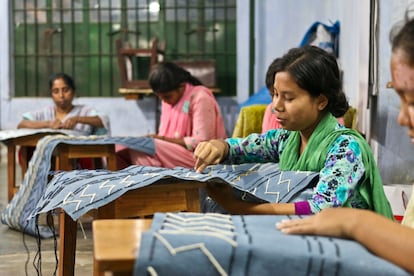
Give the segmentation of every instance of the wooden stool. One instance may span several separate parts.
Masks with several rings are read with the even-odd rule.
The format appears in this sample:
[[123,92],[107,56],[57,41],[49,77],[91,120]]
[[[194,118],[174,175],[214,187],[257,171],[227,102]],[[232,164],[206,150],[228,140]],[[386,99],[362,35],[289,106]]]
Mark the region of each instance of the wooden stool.
[[139,249],[141,237],[141,233],[149,229],[152,221],[151,219],[112,219],[110,220],[96,220],[92,222],[93,240],[93,260],[94,264],[93,269],[94,276],[100,276],[105,274],[105,271],[109,271],[116,275],[118,271],[127,275],[132,275],[132,273],[137,252]]

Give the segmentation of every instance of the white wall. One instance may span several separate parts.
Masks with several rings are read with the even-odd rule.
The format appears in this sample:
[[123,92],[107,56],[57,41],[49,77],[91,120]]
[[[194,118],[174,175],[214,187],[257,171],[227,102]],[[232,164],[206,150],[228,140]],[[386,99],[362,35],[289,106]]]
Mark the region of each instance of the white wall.
[[[8,43],[0,43],[0,129],[2,126],[3,118],[7,108],[5,103],[8,102],[9,97],[10,93],[10,87],[9,80],[11,79],[10,75],[9,62],[10,51]],[[9,41],[9,26],[5,19],[9,18],[8,17],[9,11],[9,1],[0,1],[0,41]]]
[[[369,26],[369,0],[263,0],[254,2],[256,6],[255,25],[255,32],[254,36],[256,53],[255,58],[255,80],[254,87],[256,91],[264,85],[265,75],[268,66],[273,59],[286,53],[288,49],[298,46],[307,30],[314,22],[319,21],[328,25],[339,20],[341,25],[340,44],[340,61],[344,71],[344,89],[352,106],[357,106],[360,81],[366,81],[368,74],[366,70],[368,63],[368,52]],[[244,33],[248,31],[248,7],[247,0],[238,0],[238,33],[241,37],[238,41],[238,59],[245,64],[248,57],[248,43],[249,35]],[[248,96],[248,70],[238,63],[238,103],[246,100]],[[364,49],[360,49],[360,45],[364,45]]]
[[249,71],[248,69],[250,64],[249,57],[249,44],[250,38],[249,27],[250,23],[249,4],[249,0],[237,0],[237,65],[237,78],[236,82],[237,92],[237,102],[240,103],[244,101],[248,98],[250,94],[249,87]]

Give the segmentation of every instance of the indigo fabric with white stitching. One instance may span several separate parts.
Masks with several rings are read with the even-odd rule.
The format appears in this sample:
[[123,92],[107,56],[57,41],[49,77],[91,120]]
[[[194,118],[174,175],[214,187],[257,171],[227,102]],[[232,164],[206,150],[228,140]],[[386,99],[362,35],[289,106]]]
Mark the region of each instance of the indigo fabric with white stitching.
[[[22,231],[31,235],[37,236],[36,226],[36,222],[34,218],[29,216],[43,196],[47,186],[48,176],[50,169],[51,159],[53,151],[57,145],[61,143],[70,144],[81,144],[85,145],[92,144],[121,144],[134,149],[153,155],[155,151],[154,146],[153,139],[148,137],[120,137],[98,136],[68,136],[59,134],[57,135],[49,135],[39,140],[33,155],[29,163],[27,171],[21,184],[18,191],[2,213],[1,218],[2,223],[16,230]],[[54,235],[47,227],[40,227],[40,236],[45,238]],[[4,136],[0,136],[6,140],[13,137],[11,132]],[[35,134],[34,129],[29,132],[25,131],[23,135]],[[22,132],[15,132],[16,136]]]
[[233,186],[243,197],[247,197],[250,201],[287,202],[303,190],[317,177],[319,173],[288,171],[282,172],[278,169],[278,165],[273,163],[260,164],[222,165],[210,166],[203,174],[197,173],[191,169],[179,167],[172,169],[141,166],[131,166],[119,171],[93,170],[78,170],[60,173],[51,180],[37,204],[32,210],[31,216],[50,211],[57,208],[61,208],[75,220],[90,210],[98,208],[116,199],[126,192],[165,180],[172,185],[177,182],[172,180],[189,180],[202,182],[227,183]]
[[134,268],[134,275],[180,276],[185,275],[255,275],[354,275],[410,275],[406,271],[372,254],[365,248],[355,241],[317,236],[286,235],[276,229],[275,224],[282,219],[288,219],[297,217],[260,215],[241,216],[217,214],[182,213],[156,213],[150,230],[142,234],[140,246]]

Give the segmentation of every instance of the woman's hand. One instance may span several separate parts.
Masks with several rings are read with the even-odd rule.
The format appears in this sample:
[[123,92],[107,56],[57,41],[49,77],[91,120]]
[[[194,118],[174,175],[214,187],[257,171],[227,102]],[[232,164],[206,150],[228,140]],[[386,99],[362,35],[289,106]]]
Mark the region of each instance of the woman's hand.
[[225,158],[228,154],[229,146],[226,141],[218,139],[214,139],[206,142],[201,142],[196,148],[194,152],[194,157],[196,158],[196,162],[194,168],[200,174],[208,165],[217,164]]
[[338,237],[351,238],[352,235],[349,227],[352,227],[354,220],[359,217],[360,214],[365,213],[369,214],[368,211],[358,210],[347,208],[328,208],[322,210],[320,213],[301,219],[286,220],[282,221],[276,225],[278,229],[287,234],[301,234],[318,235]]
[[60,128],[67,129],[73,129],[76,125],[79,122],[78,117],[74,116],[74,117],[67,118],[63,123],[62,121],[62,127]]
[[52,121],[49,121],[48,127],[52,129],[61,129],[63,125],[62,126],[62,122],[58,119],[56,119]]

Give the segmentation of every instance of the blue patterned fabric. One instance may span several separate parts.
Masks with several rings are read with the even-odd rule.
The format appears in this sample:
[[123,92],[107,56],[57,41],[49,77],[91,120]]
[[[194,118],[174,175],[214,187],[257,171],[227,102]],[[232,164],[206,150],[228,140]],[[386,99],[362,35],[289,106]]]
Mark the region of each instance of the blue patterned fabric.
[[[202,175],[190,169],[178,167],[173,169],[139,166],[131,166],[120,171],[92,170],[76,170],[68,172],[61,172],[53,178],[37,200],[36,208],[31,209],[30,218],[36,217],[36,215],[60,208],[64,209],[67,214],[75,220],[90,210],[98,208],[116,199],[129,190],[141,188],[159,181],[175,179],[184,180],[192,180],[204,182],[227,183],[231,185],[239,192],[241,197],[251,201],[286,202],[290,201],[308,187],[312,180],[317,179],[317,173],[305,172],[282,172],[278,170],[278,165],[273,163],[260,164],[224,165],[209,166]],[[171,186],[178,182],[171,180]]]
[[143,233],[141,239],[140,246],[134,267],[134,275],[166,275],[170,276],[197,275],[305,275],[410,275],[402,269],[372,254],[365,248],[355,241],[329,237],[286,235],[276,229],[275,224],[281,220],[292,218],[287,216],[241,216],[217,214],[181,213],[156,213],[150,230]]
[[[317,177],[317,173],[305,172],[282,172],[278,170],[278,165],[271,163],[261,164],[224,165],[211,166],[206,169],[206,173],[200,174],[190,169],[178,167],[173,169],[139,166],[132,166],[116,172],[101,170],[77,170],[69,172],[61,172],[51,180],[36,207],[31,214],[32,217],[58,208],[64,209],[67,214],[76,220],[88,211],[102,206],[118,198],[127,191],[144,187],[162,180],[175,179],[204,182],[227,183],[233,186],[247,201],[287,202],[306,188],[311,181]],[[171,186],[176,182],[172,181]]]
[[[51,161],[53,151],[57,145],[61,143],[70,144],[81,144],[85,145],[92,144],[121,144],[134,149],[153,155],[155,152],[153,138],[143,137],[120,137],[98,136],[77,136],[55,135],[49,135],[39,140],[33,155],[28,165],[28,169],[20,186],[18,191],[1,215],[1,222],[16,230],[23,231],[31,235],[36,235],[36,225],[34,217],[29,217],[44,194],[47,184]],[[46,228],[40,228],[40,237],[51,237],[53,233]]]

